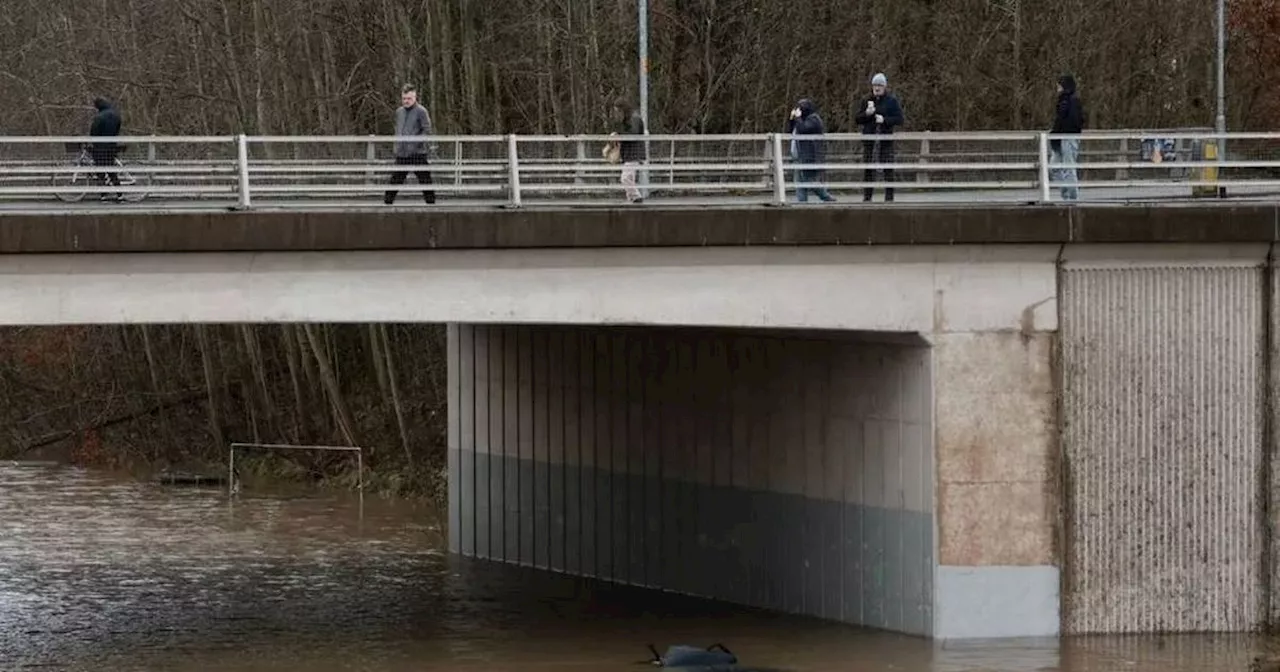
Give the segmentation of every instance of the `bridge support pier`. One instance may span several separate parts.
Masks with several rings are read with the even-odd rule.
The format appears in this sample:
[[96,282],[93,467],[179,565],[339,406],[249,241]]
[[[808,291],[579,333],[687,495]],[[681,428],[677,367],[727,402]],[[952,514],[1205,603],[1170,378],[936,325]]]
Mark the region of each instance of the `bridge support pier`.
[[937,467],[938,564],[935,577],[937,614],[935,635],[941,638],[973,638],[1054,636],[1059,633],[1059,569],[1058,424],[1053,366],[1054,335],[1051,331],[941,333],[932,337],[934,369],[934,415]]
[[1058,608],[1052,501],[1053,393],[1049,362],[1052,334],[948,334],[931,337],[900,333],[456,324],[450,327],[450,543],[453,551],[472,556],[926,636],[987,637],[1057,634]]

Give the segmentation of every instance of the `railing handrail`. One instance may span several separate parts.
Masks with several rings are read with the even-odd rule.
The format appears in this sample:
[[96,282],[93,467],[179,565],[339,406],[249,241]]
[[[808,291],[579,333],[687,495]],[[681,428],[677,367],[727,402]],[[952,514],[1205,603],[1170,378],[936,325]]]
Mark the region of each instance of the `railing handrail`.
[[[0,199],[64,196],[68,180],[78,192],[91,190],[79,176],[94,174],[120,175],[119,194],[159,193],[179,198],[221,199],[230,195],[234,209],[256,208],[255,194],[271,199],[370,195],[386,190],[388,172],[432,175],[430,187],[412,183],[391,188],[408,193],[431,191],[481,197],[484,202],[512,208],[551,194],[590,201],[591,196],[627,191],[629,199],[656,188],[672,195],[758,194],[779,206],[807,180],[818,179],[841,191],[895,186],[918,192],[1040,189],[1032,201],[1051,202],[1053,190],[1070,186],[1142,188],[1172,184],[1187,186],[1240,185],[1271,188],[1280,174],[1280,132],[1216,132],[1211,129],[1097,129],[1075,134],[994,130],[959,132],[909,131],[886,136],[847,132],[795,136],[789,133],[615,135],[610,133],[398,136],[394,135],[220,135],[198,136],[131,135],[108,137],[68,136],[0,136],[0,146],[61,145],[62,161],[0,161]],[[91,166],[70,162],[78,147],[97,143],[147,147],[122,154],[123,165]],[[644,144],[643,166],[624,167],[600,151],[619,140]],[[388,146],[399,143],[425,144],[432,149],[425,162],[390,161]],[[1277,142],[1277,160],[1236,151],[1232,161],[1223,148],[1228,144],[1256,142],[1269,153]],[[1083,146],[1070,162],[1059,162],[1054,140],[1079,139]],[[1163,164],[1145,161],[1152,140],[1176,142]],[[864,153],[883,142],[893,142],[896,158]],[[886,174],[884,181],[866,180],[861,173],[892,169],[906,180]],[[825,142],[825,155],[807,155],[804,143]],[[624,186],[617,177],[636,169],[638,183]],[[191,146],[159,155],[156,147]],[[44,150],[23,149],[22,158]]]
[[[422,136],[366,135],[317,136],[313,135],[245,135],[246,141],[252,144],[335,144],[436,142],[489,143],[505,142],[510,135],[433,135]],[[35,144],[106,143],[129,144],[201,144],[234,143],[239,136],[233,135],[188,136],[176,135],[130,135],[108,136],[68,135],[51,136],[0,135],[0,144]],[[1077,134],[1051,134],[1055,137],[1078,137],[1093,140],[1116,139],[1201,139],[1211,137],[1228,139],[1280,139],[1280,132],[1264,131],[1231,131],[1220,133],[1208,128],[1170,128],[1166,129],[1089,129]],[[765,142],[773,133],[727,134],[656,134],[640,136],[617,136],[606,133],[563,135],[514,135],[518,143],[608,142],[621,138],[652,143],[684,142]],[[869,138],[874,139],[949,141],[1034,141],[1043,131],[903,131],[884,136],[849,132],[793,136],[799,139],[856,140]]]

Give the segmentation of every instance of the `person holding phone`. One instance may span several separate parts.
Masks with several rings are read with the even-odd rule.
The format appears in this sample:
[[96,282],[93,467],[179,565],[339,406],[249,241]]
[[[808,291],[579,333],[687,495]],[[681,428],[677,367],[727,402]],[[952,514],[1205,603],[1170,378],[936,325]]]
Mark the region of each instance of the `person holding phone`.
[[[863,159],[866,164],[878,163],[885,164],[892,164],[894,160],[894,146],[891,139],[878,136],[892,136],[895,128],[903,124],[904,116],[900,102],[887,90],[887,77],[882,73],[878,73],[871,80],[872,90],[871,95],[863,99],[855,111],[855,121],[862,129],[862,134],[878,137],[863,142]],[[895,180],[895,172],[891,167],[884,169],[884,182],[892,184]],[[864,182],[869,184],[875,182],[875,171],[867,168],[864,172]],[[894,202],[894,188],[888,185],[885,189],[885,202]],[[874,188],[869,186],[864,189],[864,202],[870,202],[874,194]]]
[[[800,99],[796,107],[792,109],[787,124],[788,132],[793,135],[795,159],[801,164],[811,166],[822,163],[824,159],[824,149],[823,142],[820,138],[806,139],[797,136],[820,136],[825,134],[825,126],[812,99]],[[798,171],[796,192],[798,202],[803,203],[807,201],[810,191],[824,202],[832,202],[836,200],[821,183],[825,171],[814,167],[801,167]]]

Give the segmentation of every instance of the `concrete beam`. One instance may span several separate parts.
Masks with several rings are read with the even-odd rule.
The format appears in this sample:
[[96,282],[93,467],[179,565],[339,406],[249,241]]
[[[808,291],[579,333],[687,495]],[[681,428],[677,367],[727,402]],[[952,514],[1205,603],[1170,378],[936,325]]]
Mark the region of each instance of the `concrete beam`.
[[1196,203],[1155,206],[1049,206],[993,205],[977,207],[790,207],[622,208],[450,210],[447,206],[425,210],[360,209],[292,211],[94,211],[72,214],[0,214],[0,253],[166,252],[293,251],[425,249],[847,245],[1123,243],[1181,242],[1200,243],[1280,241],[1277,204],[1259,203]]
[[381,252],[44,255],[0,255],[0,324],[25,325],[90,323],[411,322],[625,324],[830,329],[933,333],[1056,329],[1056,246],[853,247],[641,249],[385,251]]

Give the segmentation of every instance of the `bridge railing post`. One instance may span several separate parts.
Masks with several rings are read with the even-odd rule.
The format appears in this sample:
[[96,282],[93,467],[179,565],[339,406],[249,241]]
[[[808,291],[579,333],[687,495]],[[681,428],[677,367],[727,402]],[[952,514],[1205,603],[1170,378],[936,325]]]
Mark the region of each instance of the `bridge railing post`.
[[518,150],[518,140],[515,134],[507,135],[508,153],[509,187],[510,191],[510,207],[521,207],[522,201],[520,182]]
[[247,209],[251,207],[250,183],[248,165],[248,147],[246,135],[240,134],[236,136],[237,150],[238,184],[239,188],[238,195],[238,206],[242,209]]
[[772,161],[774,192],[774,201],[776,205],[786,205],[786,185],[783,158],[783,136],[779,133],[772,133],[771,137],[772,147]]
[[[921,166],[927,166],[930,161],[930,141],[928,137],[923,137],[920,142],[918,161]],[[923,168],[916,173],[916,181],[919,183],[929,183],[929,172],[927,168]],[[925,131],[926,134],[930,131]]]
[[586,162],[586,150],[585,141],[578,139],[575,144],[575,159],[577,167],[574,172],[574,184],[580,186],[585,184],[585,176],[583,167]]
[[1037,163],[1039,171],[1039,175],[1038,180],[1040,188],[1040,202],[1046,204],[1051,202],[1049,150],[1050,145],[1049,140],[1049,134],[1046,132],[1040,132],[1038,138],[1039,142]]

